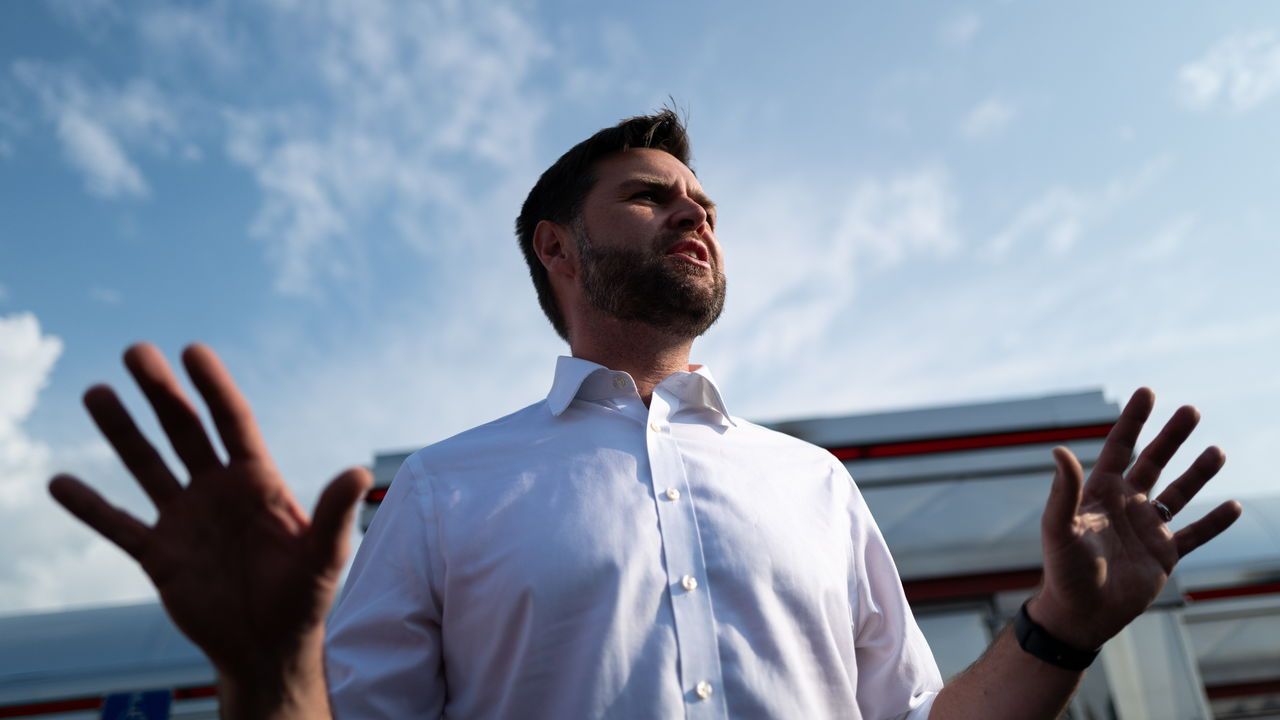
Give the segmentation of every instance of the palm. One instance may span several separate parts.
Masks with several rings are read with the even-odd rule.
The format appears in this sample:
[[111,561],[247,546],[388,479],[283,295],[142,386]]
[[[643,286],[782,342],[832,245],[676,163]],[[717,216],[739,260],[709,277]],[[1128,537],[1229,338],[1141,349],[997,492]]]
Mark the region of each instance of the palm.
[[[1240,514],[1239,504],[1228,502],[1174,534],[1148,497],[1162,470],[1198,422],[1198,414],[1192,407],[1181,407],[1133,464],[1128,466],[1136,440],[1154,404],[1154,394],[1143,388],[1135,394],[1108,437],[1094,470],[1086,483],[1079,462],[1064,447],[1055,450],[1058,471],[1042,523],[1045,577],[1040,606],[1059,624],[1054,634],[1085,649],[1099,646],[1145,610],[1158,595],[1179,559],[1226,529]],[[1177,514],[1226,461],[1220,450],[1211,446],[1199,456],[1189,469],[1165,488],[1157,500]]]
[[[297,520],[273,511],[267,498],[253,488],[282,485],[272,467],[227,467],[193,477],[187,489],[164,508],[153,529],[153,539],[139,559],[176,624],[218,664],[225,658],[239,657],[255,647],[272,647],[304,634],[301,629],[319,623],[337,578],[314,567],[310,560],[303,527]],[[244,621],[231,627],[220,619],[233,616]]]
[[157,350],[140,345],[126,353],[126,362],[150,401],[192,479],[184,486],[176,479],[109,388],[97,386],[86,393],[85,402],[93,418],[160,511],[152,528],[110,505],[84,484],[66,476],[54,479],[50,490],[69,510],[135,557],[150,577],[174,623],[221,668],[240,671],[297,653],[303,643],[313,643],[335,591],[345,544],[345,530],[351,507],[368,483],[365,471],[347,471],[325,491],[312,522],[298,507],[270,459],[245,403],[212,352],[195,346],[186,353],[187,368],[207,402],[230,458],[223,463]]

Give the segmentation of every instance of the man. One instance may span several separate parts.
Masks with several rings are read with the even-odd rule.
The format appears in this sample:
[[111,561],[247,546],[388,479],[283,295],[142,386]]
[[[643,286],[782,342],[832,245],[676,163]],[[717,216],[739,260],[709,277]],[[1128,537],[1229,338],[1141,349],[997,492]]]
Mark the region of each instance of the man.
[[731,416],[708,370],[687,364],[693,340],[715,322],[726,294],[722,255],[715,234],[715,208],[689,168],[688,140],[677,116],[666,110],[603,130],[566,153],[534,186],[516,225],[541,305],[573,353],[559,361],[550,394],[537,404],[413,454],[401,469],[369,531],[332,620],[327,658],[323,649],[324,617],[336,587],[351,508],[368,486],[367,473],[352,469],[330,483],[309,522],[272,467],[246,404],[209,349],[189,347],[183,359],[223,438],[229,459],[222,462],[156,349],[137,345],[124,356],[192,477],[186,488],[170,473],[109,389],[96,386],[85,395],[91,415],[161,511],[154,529],[145,527],[70,477],[54,478],[50,490],[69,510],[136,557],[152,578],[170,615],[218,667],[223,706],[228,717],[460,717],[682,717],[1049,718],[1060,713],[1098,647],[1149,606],[1179,558],[1223,531],[1241,512],[1229,501],[1174,535],[1165,525],[1223,465],[1222,451],[1211,447],[1151,502],[1146,495],[1198,419],[1194,408],[1181,407],[1130,468],[1134,444],[1155,400],[1149,389],[1136,391],[1116,424],[1087,483],[1077,460],[1063,447],[1053,451],[1058,468],[1043,518],[1044,582],[1011,631],[1003,632],[979,661],[945,687],[907,605],[889,553],[851,478],[829,453]]

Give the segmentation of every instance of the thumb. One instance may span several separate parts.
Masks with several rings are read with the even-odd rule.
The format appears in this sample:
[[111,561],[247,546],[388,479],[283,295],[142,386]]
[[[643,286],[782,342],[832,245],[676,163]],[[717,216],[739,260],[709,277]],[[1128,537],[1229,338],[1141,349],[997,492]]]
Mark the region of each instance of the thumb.
[[309,532],[309,538],[318,569],[327,570],[337,569],[345,559],[352,518],[356,506],[372,484],[372,479],[367,469],[360,466],[346,470],[329,483],[317,502]]
[[1053,449],[1053,455],[1057,468],[1052,484],[1042,519],[1042,535],[1046,541],[1061,542],[1067,540],[1072,532],[1075,518],[1081,502],[1084,482],[1082,466],[1072,452],[1065,447],[1060,446]]

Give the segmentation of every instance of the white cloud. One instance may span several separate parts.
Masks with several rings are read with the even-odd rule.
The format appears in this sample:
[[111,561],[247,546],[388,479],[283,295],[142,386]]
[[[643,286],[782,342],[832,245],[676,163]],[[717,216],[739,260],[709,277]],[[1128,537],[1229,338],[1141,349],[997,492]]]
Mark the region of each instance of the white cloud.
[[152,48],[170,56],[188,56],[197,58],[211,70],[224,72],[240,68],[244,63],[244,44],[230,29],[226,15],[226,6],[220,2],[198,5],[162,5],[153,7],[139,17],[137,29],[144,42]]
[[1224,38],[1206,52],[1204,56],[1183,66],[1178,72],[1178,90],[1184,104],[1194,109],[1202,110],[1221,105],[1235,112],[1244,112],[1258,106],[1280,91],[1280,40],[1272,30],[1233,34]]
[[[332,0],[313,13],[313,6],[277,8],[271,21],[277,29],[280,71],[320,81],[322,94],[272,107],[241,108],[229,114],[228,152],[233,161],[249,169],[264,195],[251,231],[265,243],[277,269],[277,288],[289,294],[309,294],[328,281],[358,279],[365,260],[364,240],[353,237],[351,229],[377,216],[385,217],[403,241],[428,252],[446,252],[467,244],[468,229],[479,223],[491,228],[487,205],[500,194],[508,211],[516,206],[505,195],[512,177],[529,165],[545,102],[528,87],[533,70],[552,51],[515,10],[484,4],[410,5]],[[466,184],[468,177],[488,178],[492,181]]]
[[[92,602],[99,603],[146,597],[152,594],[144,576],[124,554],[82,527],[51,500],[44,487],[56,470],[70,470],[85,476],[118,500],[123,479],[104,444],[95,442],[82,446],[55,449],[29,436],[24,428],[63,348],[60,339],[43,333],[36,318],[31,314],[0,315],[0,526],[6,551],[0,558],[0,612]],[[138,492],[133,492],[135,511]]]
[[1114,179],[1099,190],[1080,190],[1063,187],[1051,188],[1022,208],[985,246],[985,255],[994,258],[1004,257],[1018,245],[1030,240],[1039,239],[1041,247],[1050,254],[1061,255],[1069,251],[1076,243],[1082,232],[1106,219],[1120,206],[1142,192],[1168,169],[1171,161],[1164,156],[1150,162],[1133,174]]
[[946,174],[940,169],[932,168],[881,179],[865,179],[855,184],[844,206],[845,210],[836,229],[835,244],[845,252],[860,258],[878,270],[899,264],[910,254],[944,256],[956,251],[960,241],[954,227],[955,213],[957,203]]
[[88,191],[106,198],[146,196],[148,188],[145,178],[126,150],[126,145],[166,152],[169,140],[178,133],[178,122],[167,101],[151,82],[137,80],[118,87],[93,87],[70,69],[29,61],[19,61],[13,65],[13,73],[38,99],[43,113],[54,126],[67,161],[82,174]]
[[1005,129],[1016,116],[1016,109],[1012,104],[999,98],[992,97],[983,101],[970,110],[963,119],[960,128],[961,134],[970,139],[983,139],[996,135]]
[[970,45],[982,27],[981,17],[972,12],[965,12],[950,19],[942,24],[939,30],[939,39],[944,45],[955,48],[964,48]]
[[42,336],[36,318],[28,313],[9,316],[0,316],[0,438],[13,439],[16,435],[18,426],[34,409],[38,394],[45,384],[49,373],[62,348],[60,339]]
[[721,328],[715,329],[713,347],[733,348],[713,356],[717,373],[731,374],[741,365],[775,362],[807,353],[849,311],[860,285],[869,278],[892,271],[912,261],[934,261],[954,256],[962,246],[957,221],[958,202],[947,173],[942,168],[925,168],[878,177],[863,177],[818,193],[810,180],[771,179],[765,184],[736,188],[730,174],[724,182],[708,179],[723,202],[719,235],[726,239],[727,271],[730,276],[729,302]]
[[68,160],[84,174],[87,188],[91,193],[108,198],[120,196],[146,196],[148,188],[139,170],[129,159],[113,135],[100,124],[75,111],[63,111],[58,116],[58,135]]

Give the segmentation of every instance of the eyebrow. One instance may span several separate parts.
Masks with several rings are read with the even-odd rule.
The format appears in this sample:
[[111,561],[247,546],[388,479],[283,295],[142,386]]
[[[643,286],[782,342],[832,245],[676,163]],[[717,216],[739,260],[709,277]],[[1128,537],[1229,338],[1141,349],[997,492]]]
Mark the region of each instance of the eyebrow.
[[[669,193],[674,188],[674,183],[658,176],[642,175],[629,178],[621,184],[622,189],[639,185],[650,189]],[[709,213],[714,211],[717,207],[716,203],[700,189],[691,189],[687,194],[696,202],[703,206]]]

